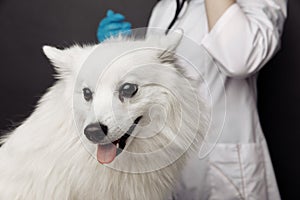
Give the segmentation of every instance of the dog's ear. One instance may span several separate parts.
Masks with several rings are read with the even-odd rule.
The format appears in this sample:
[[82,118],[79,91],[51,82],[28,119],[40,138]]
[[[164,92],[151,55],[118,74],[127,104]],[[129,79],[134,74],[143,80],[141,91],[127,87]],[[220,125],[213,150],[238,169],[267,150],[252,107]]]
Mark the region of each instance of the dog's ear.
[[170,31],[166,36],[161,38],[161,46],[169,51],[175,51],[178,46],[180,43],[183,37],[184,33],[183,29],[177,29],[173,31]]
[[162,63],[175,63],[176,59],[175,55],[175,51],[181,41],[183,37],[183,30],[181,29],[176,29],[175,31],[169,32],[169,34],[161,39],[161,46],[164,50],[164,51],[160,53],[158,57]]
[[43,46],[43,51],[46,56],[51,62],[54,66],[58,74],[58,78],[61,77],[67,76],[77,72],[77,71],[80,67],[83,61],[86,57],[90,51],[87,49],[91,49],[92,46],[81,46],[76,44],[68,48],[63,49],[59,49],[55,47],[47,46]]
[[44,47],[43,45],[43,51],[46,56],[51,62],[55,68],[55,69],[60,76],[70,74],[71,70],[72,61],[71,56],[69,51],[71,50],[67,49],[64,49],[64,50],[49,46],[45,45]]
[[42,49],[43,49],[43,51],[46,56],[52,63],[56,65],[57,64],[61,63],[62,65],[64,59],[64,55],[63,50],[59,49],[55,47],[44,45]]
[[58,49],[58,48],[45,45],[44,47],[43,45],[43,51],[46,56],[51,62],[55,68],[55,71],[59,74],[55,76],[58,78],[63,77],[69,74],[70,74],[71,70],[69,64],[70,66],[70,59],[68,54],[66,50]]
[[179,72],[187,78],[191,80],[193,80],[193,79],[190,73],[185,69],[187,68],[182,67],[182,63],[180,61],[180,57],[179,59],[177,55],[176,57],[176,49],[179,45],[183,38],[184,33],[182,29],[177,29],[174,31],[170,31],[168,35],[162,38],[161,39],[161,44],[163,49],[164,50],[159,52],[158,57],[159,61],[163,64],[169,64],[172,66]]

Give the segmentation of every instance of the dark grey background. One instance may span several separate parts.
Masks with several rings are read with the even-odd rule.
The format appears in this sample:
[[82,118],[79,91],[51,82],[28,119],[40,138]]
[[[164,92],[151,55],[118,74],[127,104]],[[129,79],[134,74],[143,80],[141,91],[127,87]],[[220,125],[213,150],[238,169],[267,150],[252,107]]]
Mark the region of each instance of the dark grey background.
[[[156,2],[156,0],[62,0],[0,0],[0,77],[0,128],[3,132],[15,126],[30,114],[39,98],[54,81],[52,77],[53,70],[41,51],[42,45],[47,44],[58,46],[69,46],[75,42],[84,43],[96,43],[96,30],[100,19],[104,17],[106,10],[110,8],[125,15],[128,21],[132,22],[134,28],[146,26],[152,8]],[[299,129],[300,119],[300,94],[299,90],[300,82],[299,78],[300,70],[300,1],[290,0],[289,5],[289,15],[282,41],[282,50],[263,69],[260,74],[258,83],[259,95],[258,103],[262,125],[268,142],[281,194],[283,199],[299,199],[300,165],[299,157],[300,151],[300,133]]]

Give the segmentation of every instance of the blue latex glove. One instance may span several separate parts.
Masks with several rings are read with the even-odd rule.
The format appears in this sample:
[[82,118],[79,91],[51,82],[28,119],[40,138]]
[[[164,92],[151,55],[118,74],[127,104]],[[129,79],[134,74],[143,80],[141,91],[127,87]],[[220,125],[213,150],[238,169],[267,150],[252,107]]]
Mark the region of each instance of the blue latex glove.
[[117,35],[121,33],[121,32],[125,32],[125,34],[130,34],[131,27],[131,23],[123,21],[125,20],[125,18],[122,14],[116,13],[115,14],[112,10],[108,10],[107,12],[107,16],[100,21],[97,31],[97,38],[100,43],[111,36]]

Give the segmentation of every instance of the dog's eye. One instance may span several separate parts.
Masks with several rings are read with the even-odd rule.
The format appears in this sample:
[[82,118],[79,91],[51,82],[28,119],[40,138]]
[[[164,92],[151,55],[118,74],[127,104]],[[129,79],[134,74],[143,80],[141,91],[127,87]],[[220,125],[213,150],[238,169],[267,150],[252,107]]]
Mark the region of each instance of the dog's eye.
[[90,101],[92,99],[93,95],[92,91],[88,88],[84,88],[83,91],[84,98],[86,101]]
[[134,96],[137,92],[138,90],[138,86],[135,84],[129,83],[125,83],[120,87],[119,91],[119,95],[121,100],[125,97],[126,98],[130,98]]

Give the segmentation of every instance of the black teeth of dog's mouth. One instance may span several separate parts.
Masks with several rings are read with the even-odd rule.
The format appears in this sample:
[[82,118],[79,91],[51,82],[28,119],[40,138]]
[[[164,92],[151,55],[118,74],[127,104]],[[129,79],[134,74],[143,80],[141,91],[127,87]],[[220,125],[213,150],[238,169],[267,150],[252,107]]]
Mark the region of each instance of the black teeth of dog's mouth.
[[140,116],[136,118],[133,123],[129,128],[125,134],[119,139],[113,142],[112,143],[118,147],[117,150],[117,155],[119,155],[123,150],[125,148],[127,139],[129,138],[136,126],[139,122],[141,120],[142,116]]

